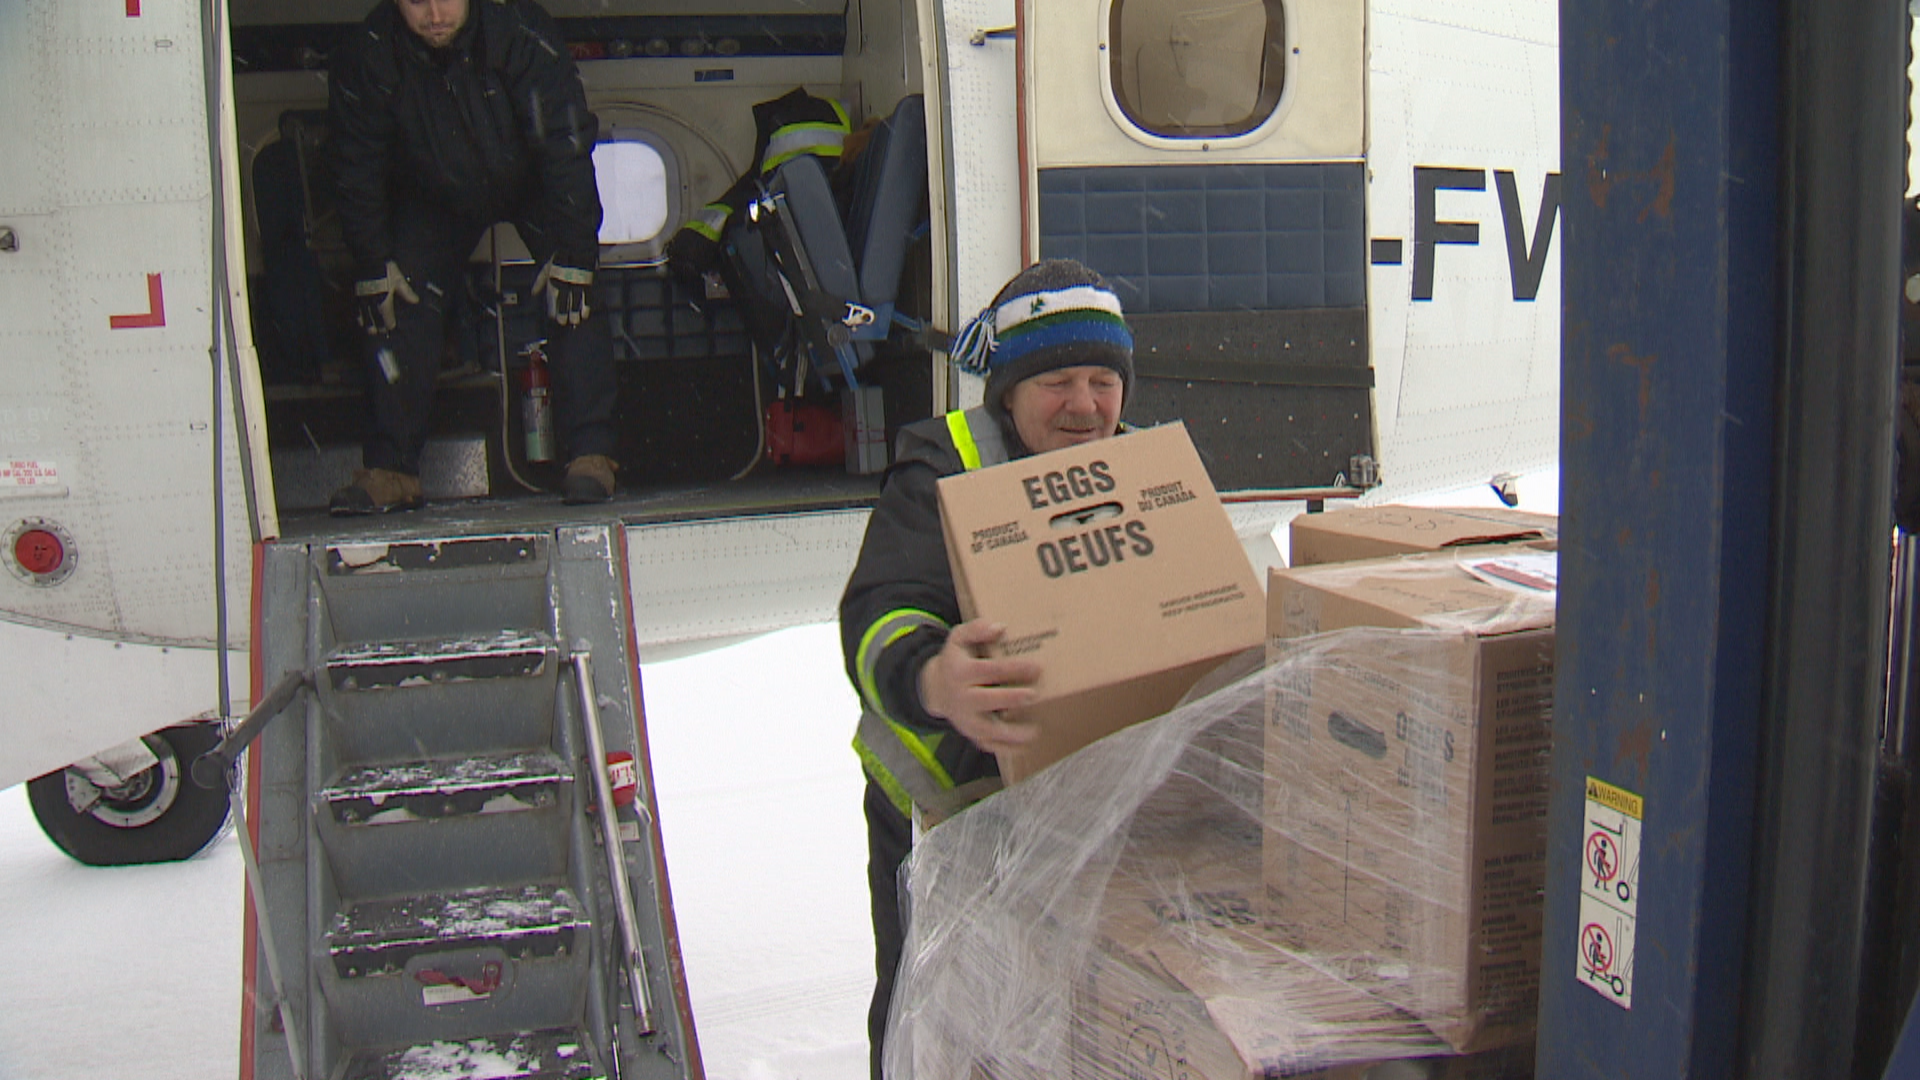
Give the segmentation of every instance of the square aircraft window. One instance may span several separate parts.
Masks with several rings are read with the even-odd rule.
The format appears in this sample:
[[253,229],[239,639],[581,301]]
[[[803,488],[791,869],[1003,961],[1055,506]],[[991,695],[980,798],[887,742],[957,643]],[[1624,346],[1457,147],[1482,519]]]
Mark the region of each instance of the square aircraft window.
[[620,137],[616,130],[615,137],[599,143],[592,151],[603,216],[598,238],[602,245],[645,243],[659,236],[668,224],[669,208],[666,165],[659,150],[646,142]]
[[1274,114],[1286,82],[1286,32],[1282,0],[1217,0],[1195,4],[1192,0],[1111,0],[1109,71],[1114,98],[1129,120],[1151,134],[1174,138],[1224,138],[1250,133]]

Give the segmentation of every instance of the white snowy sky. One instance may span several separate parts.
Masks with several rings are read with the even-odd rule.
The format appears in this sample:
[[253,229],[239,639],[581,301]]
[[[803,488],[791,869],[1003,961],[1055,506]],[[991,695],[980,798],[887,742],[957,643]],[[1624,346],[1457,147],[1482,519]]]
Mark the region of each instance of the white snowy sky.
[[[868,1074],[864,1015],[872,984],[860,770],[849,745],[858,707],[842,671],[834,626],[798,627],[710,653],[642,668],[658,806],[695,1019],[707,1075],[715,1080],[861,1080]],[[0,793],[0,1080],[201,1080],[237,1076],[243,869],[232,835],[192,862],[116,869],[87,868],[71,861],[41,835],[19,785]],[[1550,514],[1557,510],[1557,472],[1523,478],[1520,507]],[[1433,505],[1495,505],[1483,486],[1419,501]]]

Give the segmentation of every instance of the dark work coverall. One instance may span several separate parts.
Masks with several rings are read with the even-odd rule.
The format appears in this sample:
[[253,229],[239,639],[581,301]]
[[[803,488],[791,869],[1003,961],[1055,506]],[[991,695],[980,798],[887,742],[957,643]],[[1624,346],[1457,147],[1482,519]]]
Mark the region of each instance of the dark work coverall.
[[[869,882],[876,947],[876,990],[868,1011],[872,1077],[879,1080],[891,1000],[906,936],[897,874],[913,843],[909,813],[931,785],[935,812],[945,815],[998,786],[998,761],[923,708],[918,695],[919,670],[944,646],[949,629],[962,620],[939,520],[936,487],[938,478],[1027,455],[1002,416],[979,406],[965,412],[918,422],[903,429],[897,443],[896,464],[889,469],[840,605],[840,624],[846,667],[865,708],[856,745],[868,777],[864,803],[869,835]],[[914,778],[888,763],[909,740],[938,765]],[[955,426],[966,434],[967,451],[956,447]]]
[[[373,431],[363,450],[364,465],[416,475],[427,436],[449,305],[464,290],[466,261],[487,228],[500,220],[514,225],[538,266],[548,261],[591,272],[597,268],[601,211],[591,154],[598,132],[580,77],[553,19],[532,0],[472,0],[467,23],[446,49],[432,49],[408,28],[391,0],[383,0],[335,54],[330,73],[330,142],[343,229],[360,280],[382,277],[388,260],[396,262],[421,302],[395,301],[396,327],[386,338],[370,338],[366,356]],[[558,433],[567,458],[612,453],[615,386],[611,342],[596,313],[576,328],[545,325],[554,384]],[[391,382],[378,357],[389,346],[399,375]]]

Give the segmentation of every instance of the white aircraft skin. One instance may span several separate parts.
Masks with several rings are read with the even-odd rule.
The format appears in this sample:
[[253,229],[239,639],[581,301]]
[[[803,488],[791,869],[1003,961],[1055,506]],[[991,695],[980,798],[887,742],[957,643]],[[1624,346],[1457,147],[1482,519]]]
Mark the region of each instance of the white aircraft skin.
[[[347,22],[361,17],[371,0],[256,0],[248,4],[20,0],[0,5],[0,354],[0,788],[186,720],[245,713],[254,543],[280,535],[244,275],[250,224],[243,172],[285,108],[323,106],[325,78],[316,71],[231,76],[228,22]],[[1208,150],[1211,161],[1364,161],[1372,258],[1367,282],[1379,485],[1366,501],[1394,500],[1550,467],[1557,451],[1559,325],[1557,11],[1551,0],[1348,0],[1286,8],[1301,80],[1351,92],[1284,100],[1272,131]],[[1007,38],[975,32],[1019,24],[1031,50],[1076,45],[1089,57],[1113,0],[867,0],[848,41],[901,43],[860,56],[772,60],[723,85],[695,83],[693,59],[583,65],[590,101],[603,117],[645,117],[676,142],[691,207],[723,189],[750,157],[751,105],[798,83],[876,114],[906,92],[951,105],[929,109],[936,322],[952,327],[979,308],[1035,246],[1019,208],[1033,169],[1059,163],[1193,160],[1120,131],[1093,63],[1023,63]],[[862,510],[629,527],[641,656],[650,660],[831,617],[865,523]],[[1227,492],[1241,533],[1256,547],[1301,504]],[[686,14],[690,5],[662,0],[548,0],[554,15]],[[709,0],[702,11],[848,14],[844,0]],[[936,378],[936,410],[977,401],[976,381]],[[15,545],[55,537],[64,561],[37,573]],[[1025,93],[1036,106],[1025,128],[1015,122]]]

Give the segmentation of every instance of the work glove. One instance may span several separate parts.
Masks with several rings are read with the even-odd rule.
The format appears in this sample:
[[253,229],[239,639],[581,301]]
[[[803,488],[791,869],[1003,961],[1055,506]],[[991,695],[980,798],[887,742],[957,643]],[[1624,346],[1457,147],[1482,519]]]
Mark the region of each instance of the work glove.
[[369,336],[378,336],[392,331],[396,324],[396,296],[412,304],[419,304],[419,297],[409,284],[395,261],[388,260],[381,277],[358,280],[354,286],[358,323]]
[[697,296],[703,294],[705,275],[718,270],[721,262],[722,250],[719,243],[689,224],[678,230],[668,244],[666,251],[670,271],[683,286]]
[[552,258],[539,270],[532,291],[535,296],[545,292],[547,299],[547,313],[550,320],[560,327],[574,327],[583,324],[590,314],[589,295],[593,279],[593,271],[558,265]]

